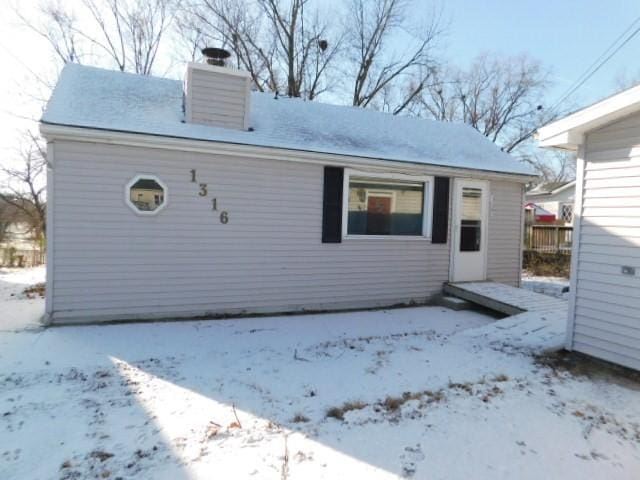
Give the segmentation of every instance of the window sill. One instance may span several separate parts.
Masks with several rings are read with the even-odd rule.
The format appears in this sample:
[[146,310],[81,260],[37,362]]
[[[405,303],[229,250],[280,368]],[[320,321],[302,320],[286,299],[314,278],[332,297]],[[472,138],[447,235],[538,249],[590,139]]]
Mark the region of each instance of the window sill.
[[411,241],[430,241],[432,237],[427,236],[401,235],[345,235],[342,240],[392,240],[396,241],[400,240]]

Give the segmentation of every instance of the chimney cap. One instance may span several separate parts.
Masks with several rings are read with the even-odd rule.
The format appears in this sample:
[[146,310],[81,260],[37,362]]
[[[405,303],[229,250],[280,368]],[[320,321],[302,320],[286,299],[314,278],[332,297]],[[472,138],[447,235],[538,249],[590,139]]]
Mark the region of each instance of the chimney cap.
[[204,47],[201,51],[204,56],[208,58],[215,59],[219,59],[223,60],[231,56],[230,52],[222,48],[208,47]]

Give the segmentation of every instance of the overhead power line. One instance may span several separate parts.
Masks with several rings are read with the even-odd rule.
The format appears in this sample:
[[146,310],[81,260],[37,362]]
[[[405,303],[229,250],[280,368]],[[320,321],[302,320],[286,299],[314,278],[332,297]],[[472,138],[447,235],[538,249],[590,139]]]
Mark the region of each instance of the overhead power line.
[[636,25],[640,20],[639,15],[610,45],[583,73],[566,92],[559,97],[550,110],[553,111],[559,106],[597,72],[623,47],[640,32],[640,26],[634,30],[620,43],[619,43]]

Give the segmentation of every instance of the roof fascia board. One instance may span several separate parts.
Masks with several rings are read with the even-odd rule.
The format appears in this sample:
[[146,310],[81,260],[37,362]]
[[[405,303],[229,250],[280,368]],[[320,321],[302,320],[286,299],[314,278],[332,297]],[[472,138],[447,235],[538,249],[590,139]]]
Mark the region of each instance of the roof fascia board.
[[572,181],[550,192],[551,194],[555,194],[560,193],[570,188],[575,186],[575,180]]
[[563,134],[578,134],[582,136],[585,133],[622,118],[640,110],[640,86],[636,86],[591,105],[541,128],[536,132],[536,137],[542,146],[555,147],[562,147],[567,145],[576,146],[575,140],[560,143]]
[[62,140],[92,142],[179,151],[236,156],[326,165],[363,167],[412,172],[429,170],[430,174],[437,175],[481,178],[512,181],[526,183],[537,177],[533,174],[521,174],[427,164],[416,163],[316,152],[201,140],[105,130],[40,123],[40,132],[49,141]]
[[539,136],[537,136],[539,147],[556,148],[573,151],[577,151],[578,146],[583,142],[584,135],[569,131],[567,132],[563,132],[553,136],[543,139]]

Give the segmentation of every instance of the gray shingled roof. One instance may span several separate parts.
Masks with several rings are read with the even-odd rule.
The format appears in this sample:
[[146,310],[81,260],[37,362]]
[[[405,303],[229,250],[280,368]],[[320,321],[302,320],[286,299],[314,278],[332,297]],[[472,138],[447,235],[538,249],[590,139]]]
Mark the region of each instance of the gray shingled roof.
[[185,123],[183,111],[183,86],[181,81],[137,75],[71,64],[65,66],[42,119],[43,123],[200,140],[240,144],[352,156],[528,175],[533,174],[528,166],[502,151],[473,128],[462,123],[444,122],[392,115],[363,109],[285,98],[275,99],[271,93],[252,93],[250,125],[254,131],[245,131]]

